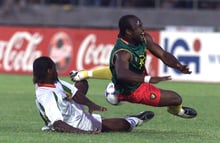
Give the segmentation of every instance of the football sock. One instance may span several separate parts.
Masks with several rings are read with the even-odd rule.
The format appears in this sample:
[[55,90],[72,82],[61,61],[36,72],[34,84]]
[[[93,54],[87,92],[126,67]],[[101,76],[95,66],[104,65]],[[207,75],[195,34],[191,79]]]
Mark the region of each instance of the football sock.
[[179,114],[183,114],[184,112],[184,110],[182,108],[182,104],[181,104],[177,106],[169,106],[167,110],[168,112],[175,115]]
[[105,66],[103,67],[99,67],[92,70],[88,71],[88,76],[89,78],[102,79],[110,80],[112,77],[111,70],[110,72],[109,66]]
[[130,123],[130,127],[129,131],[130,131],[138,125],[138,123],[139,119],[135,117],[128,117],[124,119],[126,120]]

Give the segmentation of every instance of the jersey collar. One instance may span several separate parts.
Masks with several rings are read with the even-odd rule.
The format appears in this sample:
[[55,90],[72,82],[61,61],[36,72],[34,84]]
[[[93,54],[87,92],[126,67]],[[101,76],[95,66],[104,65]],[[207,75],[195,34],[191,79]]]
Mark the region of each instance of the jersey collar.
[[55,88],[56,87],[55,84],[51,84],[43,83],[38,83],[36,84],[40,87],[46,87]]
[[121,41],[128,45],[129,45],[129,42],[122,38],[119,38]]

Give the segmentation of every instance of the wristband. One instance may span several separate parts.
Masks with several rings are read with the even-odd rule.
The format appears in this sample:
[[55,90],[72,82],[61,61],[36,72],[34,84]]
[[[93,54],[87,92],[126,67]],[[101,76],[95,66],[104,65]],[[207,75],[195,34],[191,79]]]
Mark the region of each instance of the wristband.
[[144,78],[144,82],[146,83],[150,83],[149,82],[151,78],[151,76],[145,76]]

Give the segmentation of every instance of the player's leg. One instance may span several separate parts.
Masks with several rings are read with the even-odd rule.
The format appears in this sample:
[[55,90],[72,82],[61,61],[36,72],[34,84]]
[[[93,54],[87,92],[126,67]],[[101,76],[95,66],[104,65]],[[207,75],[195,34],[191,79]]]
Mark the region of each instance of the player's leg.
[[86,80],[82,80],[80,81],[76,81],[75,83],[75,87],[78,88],[79,91],[85,95],[86,95],[89,87],[88,81]]
[[106,132],[119,131],[121,132],[130,131],[136,127],[142,125],[144,121],[145,122],[150,120],[154,117],[154,113],[150,111],[145,111],[136,115],[132,115],[128,116],[125,118],[115,118],[103,119],[102,122],[102,132]]
[[110,67],[108,66],[102,66],[104,67],[99,67],[89,71],[92,73],[90,74],[90,78],[99,79],[111,80],[112,76],[110,69]]
[[[130,123],[126,120],[122,118],[111,118],[109,119],[103,119],[102,122],[102,130],[100,131],[105,132],[119,131],[123,132],[121,131],[129,131],[130,127],[131,127]],[[135,125],[135,122],[134,123]]]
[[160,93],[161,93],[160,97],[160,101],[158,105],[159,106],[168,106],[168,107],[167,111],[172,114],[175,115],[176,115],[183,118],[194,118],[197,114],[197,112],[193,109],[189,107],[186,107],[182,106],[182,100],[181,96],[177,93],[173,91],[168,90],[164,90],[160,89]]
[[182,99],[180,95],[173,91],[160,89],[157,87],[151,84],[147,83],[142,83],[130,96],[117,95],[118,100],[121,101],[126,101],[134,103],[143,104],[158,107],[168,107],[168,112],[175,115],[185,118],[192,118],[196,116],[197,114],[195,110],[191,108],[187,107],[182,107]]
[[177,93],[173,91],[160,89],[160,100],[158,106],[177,106],[182,104],[182,100],[181,96]]
[[110,80],[112,76],[111,72],[109,68],[109,66],[105,66],[101,67],[95,68],[91,70],[87,70],[75,71],[74,70],[70,72],[70,76],[73,81],[79,81],[85,79],[91,78],[96,79],[103,79]]
[[163,107],[163,106],[167,106],[168,108],[168,112],[175,115],[179,113],[180,111],[181,113],[182,105],[182,99],[180,95],[173,91],[166,90],[160,89],[160,100],[158,106]]

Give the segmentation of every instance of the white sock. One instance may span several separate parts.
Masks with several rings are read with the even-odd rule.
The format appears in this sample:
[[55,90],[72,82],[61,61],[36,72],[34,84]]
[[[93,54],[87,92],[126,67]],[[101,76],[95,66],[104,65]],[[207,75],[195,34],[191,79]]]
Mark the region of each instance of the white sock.
[[128,118],[124,118],[130,123],[130,127],[129,131],[130,131],[137,126],[139,119],[135,117],[126,117]]
[[180,115],[184,115],[184,109],[182,107],[180,111],[179,112],[179,113],[176,114]]

